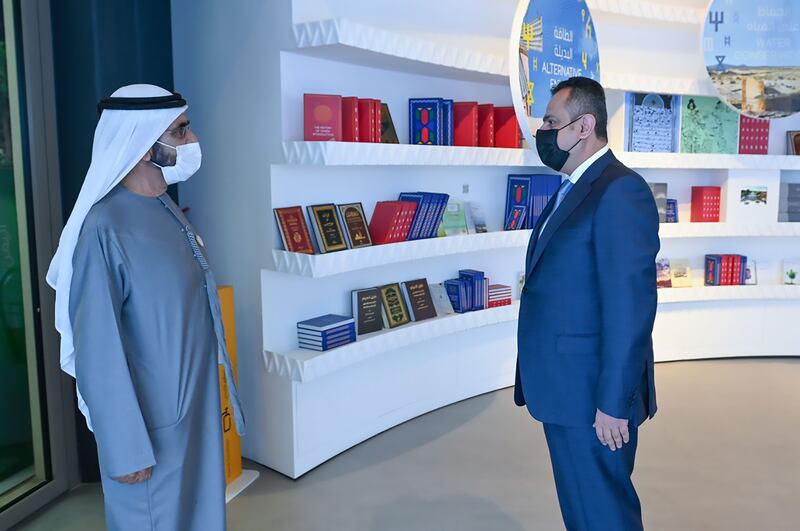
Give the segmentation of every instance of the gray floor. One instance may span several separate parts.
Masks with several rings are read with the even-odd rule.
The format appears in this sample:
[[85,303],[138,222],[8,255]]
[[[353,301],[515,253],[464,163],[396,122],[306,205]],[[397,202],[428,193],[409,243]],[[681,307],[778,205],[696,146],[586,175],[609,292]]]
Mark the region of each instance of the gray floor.
[[[417,531],[498,531],[551,530],[562,529],[542,429],[512,403],[511,391],[503,390],[445,408],[391,430],[334,459],[296,482],[264,469],[260,481],[229,505],[230,530],[321,531]],[[660,414],[642,428],[635,480],[643,503],[647,530],[673,531],[694,530],[756,531],[800,530],[800,360],[726,361],[662,364],[657,367]],[[101,493],[97,487],[84,487],[68,495],[19,530],[103,530]]]

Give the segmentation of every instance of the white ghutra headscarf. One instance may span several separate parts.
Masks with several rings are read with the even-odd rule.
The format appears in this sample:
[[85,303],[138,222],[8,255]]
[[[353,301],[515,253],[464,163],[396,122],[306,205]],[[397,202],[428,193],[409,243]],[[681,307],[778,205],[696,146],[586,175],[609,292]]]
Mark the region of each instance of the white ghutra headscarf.
[[[123,87],[114,92],[110,98],[100,103],[103,108],[94,136],[91,163],[75,205],[61,235],[58,248],[49,268],[46,278],[49,285],[56,290],[55,313],[55,325],[61,336],[60,361],[62,370],[75,377],[75,357],[72,328],[69,313],[70,291],[73,273],[73,254],[85,219],[92,206],[104,197],[119,184],[170,126],[188,108],[180,96],[154,85],[137,84]],[[92,429],[88,408],[78,391],[78,405],[87,420],[87,425]]]

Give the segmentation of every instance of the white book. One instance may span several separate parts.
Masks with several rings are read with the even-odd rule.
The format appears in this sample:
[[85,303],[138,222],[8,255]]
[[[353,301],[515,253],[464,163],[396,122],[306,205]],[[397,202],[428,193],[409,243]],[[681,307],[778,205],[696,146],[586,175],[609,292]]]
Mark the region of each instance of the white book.
[[438,316],[450,315],[455,314],[451,301],[443,284],[430,284],[429,286],[435,309]]

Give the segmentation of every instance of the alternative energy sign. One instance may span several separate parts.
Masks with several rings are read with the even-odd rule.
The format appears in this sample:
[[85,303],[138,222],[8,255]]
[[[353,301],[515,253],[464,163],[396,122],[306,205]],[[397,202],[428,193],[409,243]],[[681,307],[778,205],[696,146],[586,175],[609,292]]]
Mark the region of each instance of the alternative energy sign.
[[708,73],[721,98],[745,115],[756,118],[781,118],[800,112],[800,0],[714,0],[711,4],[704,26],[704,58]]
[[529,143],[533,145],[532,133],[538,120],[542,118],[550,97],[550,90],[561,81],[572,77],[581,76],[600,80],[600,64],[599,53],[593,20],[585,0],[522,0],[519,4],[511,38],[510,55],[512,94],[518,118],[525,136]]

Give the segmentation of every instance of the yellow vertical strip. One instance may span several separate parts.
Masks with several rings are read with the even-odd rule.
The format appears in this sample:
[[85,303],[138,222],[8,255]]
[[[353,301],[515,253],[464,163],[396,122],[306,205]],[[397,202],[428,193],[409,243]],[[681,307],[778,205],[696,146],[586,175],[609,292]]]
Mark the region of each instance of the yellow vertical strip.
[[[233,410],[229,399],[227,383],[224,372],[224,368],[220,365],[219,372],[221,407],[221,416],[223,432],[223,445],[224,451],[226,483],[229,484],[242,474],[242,457],[240,437],[236,431],[233,416]],[[237,364],[236,335],[234,297],[234,291],[232,286],[219,286],[218,291],[221,306],[223,325],[226,338],[226,344],[232,366],[234,377],[238,380]]]

